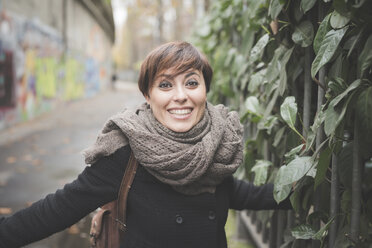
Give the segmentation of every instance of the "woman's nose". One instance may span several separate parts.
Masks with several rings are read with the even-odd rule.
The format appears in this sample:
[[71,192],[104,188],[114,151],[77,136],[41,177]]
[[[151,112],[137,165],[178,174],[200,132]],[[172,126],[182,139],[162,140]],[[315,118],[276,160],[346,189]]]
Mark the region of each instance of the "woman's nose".
[[186,90],[185,88],[178,86],[180,87],[177,87],[175,92],[174,99],[176,101],[183,102],[187,100],[187,94],[185,90]]

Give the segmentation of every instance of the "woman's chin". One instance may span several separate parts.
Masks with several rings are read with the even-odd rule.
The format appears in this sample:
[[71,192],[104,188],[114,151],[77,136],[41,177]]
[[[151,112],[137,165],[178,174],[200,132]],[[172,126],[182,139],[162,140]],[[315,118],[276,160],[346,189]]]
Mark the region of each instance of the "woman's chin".
[[186,132],[190,130],[193,126],[191,123],[186,122],[184,123],[168,123],[170,124],[166,126],[167,128],[175,132]]

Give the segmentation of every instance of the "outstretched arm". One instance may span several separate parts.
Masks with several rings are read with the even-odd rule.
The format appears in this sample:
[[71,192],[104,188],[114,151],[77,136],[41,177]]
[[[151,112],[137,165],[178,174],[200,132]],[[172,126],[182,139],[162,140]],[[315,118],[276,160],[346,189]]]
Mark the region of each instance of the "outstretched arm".
[[283,201],[279,204],[276,203],[273,196],[273,184],[267,184],[260,186],[255,186],[253,183],[233,178],[233,181],[230,193],[230,208],[237,210],[249,209],[254,210],[284,209],[292,209],[289,197]]
[[52,234],[60,231],[72,225],[88,214],[106,203],[116,199],[124,170],[130,154],[130,149],[127,145],[126,147],[121,148],[112,155],[101,159],[90,167],[86,167],[76,180],[52,194],[47,195],[44,199],[38,201],[29,207],[19,211],[9,217],[0,219],[0,248],[5,248],[18,247],[44,238]]

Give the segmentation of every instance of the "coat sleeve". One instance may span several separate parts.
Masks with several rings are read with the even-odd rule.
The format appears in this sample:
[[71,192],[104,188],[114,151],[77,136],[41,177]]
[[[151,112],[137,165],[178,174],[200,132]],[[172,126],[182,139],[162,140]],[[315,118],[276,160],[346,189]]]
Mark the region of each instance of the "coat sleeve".
[[273,196],[273,184],[267,184],[260,186],[255,186],[253,183],[242,180],[239,180],[235,178],[232,178],[230,194],[230,208],[237,210],[249,209],[250,210],[259,210],[282,209],[292,209],[291,202],[290,204],[289,196],[283,201],[279,204],[276,203]]
[[107,157],[102,158],[90,167],[86,167],[76,180],[71,183],[65,185],[63,189],[58,190],[53,194],[49,194],[43,199],[36,202],[29,207],[17,212],[12,216],[0,218],[0,248],[6,248],[19,247],[47,237],[68,227],[77,222],[92,211],[108,202],[116,199],[125,167],[129,158],[130,152],[129,146],[121,148],[111,155]]

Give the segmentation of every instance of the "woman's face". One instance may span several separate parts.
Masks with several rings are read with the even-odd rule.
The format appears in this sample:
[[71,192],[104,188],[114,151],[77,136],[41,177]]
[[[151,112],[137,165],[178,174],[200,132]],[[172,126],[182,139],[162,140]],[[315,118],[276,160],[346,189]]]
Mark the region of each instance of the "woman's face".
[[202,73],[197,70],[191,70],[173,77],[175,71],[168,69],[158,74],[152,86],[149,91],[149,95],[146,99],[151,108],[156,119],[163,125],[173,131],[178,132],[185,132],[189,130],[199,122],[204,114],[206,102],[206,85]]

